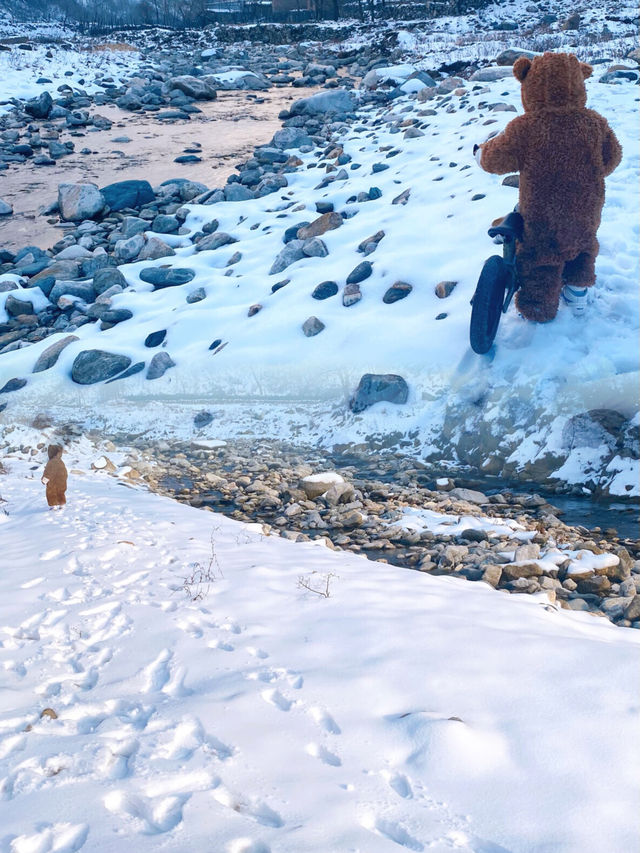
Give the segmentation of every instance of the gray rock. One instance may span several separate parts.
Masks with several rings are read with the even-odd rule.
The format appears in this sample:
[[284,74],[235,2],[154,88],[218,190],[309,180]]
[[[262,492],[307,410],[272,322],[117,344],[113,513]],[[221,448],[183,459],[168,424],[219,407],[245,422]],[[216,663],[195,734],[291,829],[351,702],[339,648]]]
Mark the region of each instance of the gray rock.
[[154,200],[155,196],[151,186],[146,180],[128,180],[106,185],[101,191],[106,203],[112,211],[118,211],[127,208],[138,209],[144,205]]
[[74,382],[83,385],[90,385],[110,379],[128,368],[131,363],[131,359],[124,355],[94,349],[83,351],[76,356],[72,366],[71,377]]
[[349,307],[362,299],[362,294],[358,284],[347,284],[343,291],[342,302],[344,307]]
[[37,373],[46,370],[55,365],[61,352],[70,344],[79,339],[74,335],[69,335],[58,340],[42,351],[33,368],[33,373]]
[[332,297],[338,293],[339,288],[336,282],[332,281],[324,281],[317,285],[311,294],[314,299],[323,300]]
[[162,377],[167,370],[176,365],[166,351],[162,351],[155,354],[152,359],[147,370],[146,379],[153,380]]
[[0,394],[7,393],[11,393],[21,389],[26,386],[28,380],[21,378],[12,378],[5,383],[0,390]]
[[156,291],[163,288],[183,285],[191,281],[196,275],[195,271],[187,268],[168,268],[152,267],[141,270],[139,274],[142,281],[153,284]]
[[511,67],[497,66],[479,69],[471,75],[470,80],[478,82],[489,82],[507,78],[512,76],[512,72]]
[[490,499],[480,491],[458,487],[451,490],[448,494],[453,498],[470,503],[481,505],[488,504]]
[[155,237],[149,237],[137,257],[137,261],[144,260],[153,260],[165,257],[173,256],[177,253],[171,247],[159,238]]
[[151,230],[157,233],[167,234],[176,233],[180,227],[180,222],[174,215],[158,214],[154,219],[151,226]]
[[317,237],[315,237],[304,240],[302,250],[305,255],[309,257],[324,257],[328,256],[329,252],[324,241]]
[[512,66],[518,58],[523,57],[533,60],[537,54],[531,51],[520,49],[506,49],[497,56],[494,63],[498,66]]
[[93,278],[93,288],[96,294],[100,295],[115,286],[119,286],[123,289],[127,288],[128,284],[123,274],[116,267],[106,267],[96,271]]
[[7,314],[11,317],[18,317],[25,314],[34,314],[33,302],[28,299],[28,292],[24,290],[19,290],[8,293],[10,294],[6,298],[4,307]]
[[317,335],[325,328],[325,324],[316,317],[315,316],[311,316],[303,323],[302,330],[306,337],[312,337]]
[[149,223],[141,218],[132,216],[125,217],[120,226],[120,231],[123,238],[127,239],[143,232],[149,228]]
[[37,97],[27,101],[24,108],[26,112],[34,118],[43,119],[49,117],[53,107],[53,101],[51,96],[48,92],[44,91]]
[[101,213],[105,206],[105,197],[95,184],[87,183],[85,184],[61,184],[58,189],[58,204],[62,218],[67,221],[81,221],[87,219],[93,219]]
[[210,412],[203,410],[195,415],[194,420],[194,427],[197,429],[201,429],[209,425],[214,420],[213,416]]
[[304,241],[295,239],[287,243],[277,256],[274,261],[269,271],[269,275],[278,274],[295,262],[305,257],[303,249],[304,245]]
[[346,284],[357,284],[371,276],[373,267],[370,261],[363,261],[354,268],[347,277]]
[[91,303],[95,301],[96,294],[93,286],[91,282],[83,281],[56,281],[49,294],[49,298],[52,303],[57,304],[61,296],[68,295],[75,296],[87,303]]
[[639,79],[640,75],[638,71],[630,69],[618,69],[606,73],[599,78],[599,82],[606,84],[620,84],[626,82],[635,82]]
[[570,451],[577,447],[587,447],[596,448],[606,444],[611,450],[615,447],[617,440],[626,421],[625,416],[615,410],[603,409],[594,409],[573,416],[568,420],[563,429],[561,441],[563,449]]
[[400,281],[398,281],[388,288],[383,297],[383,302],[386,304],[392,304],[405,298],[410,294],[413,288],[410,284]]
[[224,199],[228,202],[234,202],[250,200],[255,198],[255,192],[239,183],[233,183],[227,185],[224,189],[223,193],[224,195]]
[[407,402],[409,390],[406,382],[403,377],[393,374],[364,374],[350,402],[350,410],[358,414],[377,402],[385,401],[397,404],[403,404]]
[[200,287],[189,293],[185,300],[189,304],[193,304],[197,303],[206,299],[206,292],[204,288]]
[[274,134],[272,141],[272,145],[283,150],[300,148],[301,146],[312,145],[313,143],[311,138],[303,128],[291,127],[285,127]]
[[145,238],[141,233],[129,238],[117,241],[114,248],[114,256],[119,264],[123,264],[131,262],[135,260],[141,252],[145,245]]
[[167,86],[168,90],[177,90],[196,100],[215,100],[217,97],[217,91],[211,79],[199,78],[188,75],[183,75],[169,79]]
[[213,251],[223,246],[232,244],[237,242],[236,238],[224,232],[216,232],[207,236],[206,236],[197,243],[195,248],[197,252],[206,251]]
[[342,89],[337,89],[332,91],[326,91],[320,92],[312,96],[295,101],[290,108],[290,116],[300,115],[307,116],[312,116],[330,113],[342,115],[353,112],[355,105],[355,100],[352,94],[346,90]]

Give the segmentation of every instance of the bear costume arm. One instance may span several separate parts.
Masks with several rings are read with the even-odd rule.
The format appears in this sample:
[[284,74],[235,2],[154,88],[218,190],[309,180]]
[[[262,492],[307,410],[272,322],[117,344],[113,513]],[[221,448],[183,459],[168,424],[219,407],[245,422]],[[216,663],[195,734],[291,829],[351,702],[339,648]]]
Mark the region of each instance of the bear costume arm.
[[519,171],[523,152],[523,136],[521,131],[524,115],[511,121],[502,133],[484,143],[480,146],[481,150],[480,165],[487,172],[497,174]]
[[606,120],[602,117],[604,136],[602,148],[602,153],[604,172],[605,177],[609,175],[617,168],[621,160],[622,154],[622,148],[616,136]]

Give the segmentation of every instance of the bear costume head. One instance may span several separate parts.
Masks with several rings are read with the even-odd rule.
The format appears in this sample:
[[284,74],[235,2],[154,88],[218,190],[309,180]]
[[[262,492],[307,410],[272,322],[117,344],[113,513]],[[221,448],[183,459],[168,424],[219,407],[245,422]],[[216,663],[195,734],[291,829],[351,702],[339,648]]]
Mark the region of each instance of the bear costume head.
[[520,57],[513,66],[513,75],[522,83],[521,96],[525,111],[532,112],[547,110],[555,110],[580,109],[585,107],[587,98],[584,80],[592,74],[593,69],[588,65],[579,61],[576,56],[562,53],[556,54],[547,52],[530,60],[525,57]]

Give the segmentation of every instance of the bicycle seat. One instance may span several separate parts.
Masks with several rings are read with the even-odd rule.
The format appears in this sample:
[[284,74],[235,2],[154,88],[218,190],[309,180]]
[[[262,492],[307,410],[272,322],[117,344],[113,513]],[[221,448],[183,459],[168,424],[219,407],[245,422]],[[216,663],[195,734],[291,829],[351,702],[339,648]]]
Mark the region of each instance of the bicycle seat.
[[513,240],[517,240],[521,242],[523,239],[523,234],[524,222],[522,216],[518,213],[514,211],[506,216],[500,223],[489,228],[488,233],[491,238],[502,237],[501,242]]

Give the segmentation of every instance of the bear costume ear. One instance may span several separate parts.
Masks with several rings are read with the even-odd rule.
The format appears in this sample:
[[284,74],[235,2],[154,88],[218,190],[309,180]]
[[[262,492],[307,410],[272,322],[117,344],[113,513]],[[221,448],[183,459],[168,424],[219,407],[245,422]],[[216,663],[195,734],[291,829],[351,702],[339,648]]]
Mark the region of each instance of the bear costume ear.
[[523,56],[517,59],[513,67],[513,75],[521,82],[523,82],[531,66],[531,60]]
[[582,74],[583,78],[586,79],[590,77],[593,73],[593,68],[586,63],[580,61],[580,67]]

